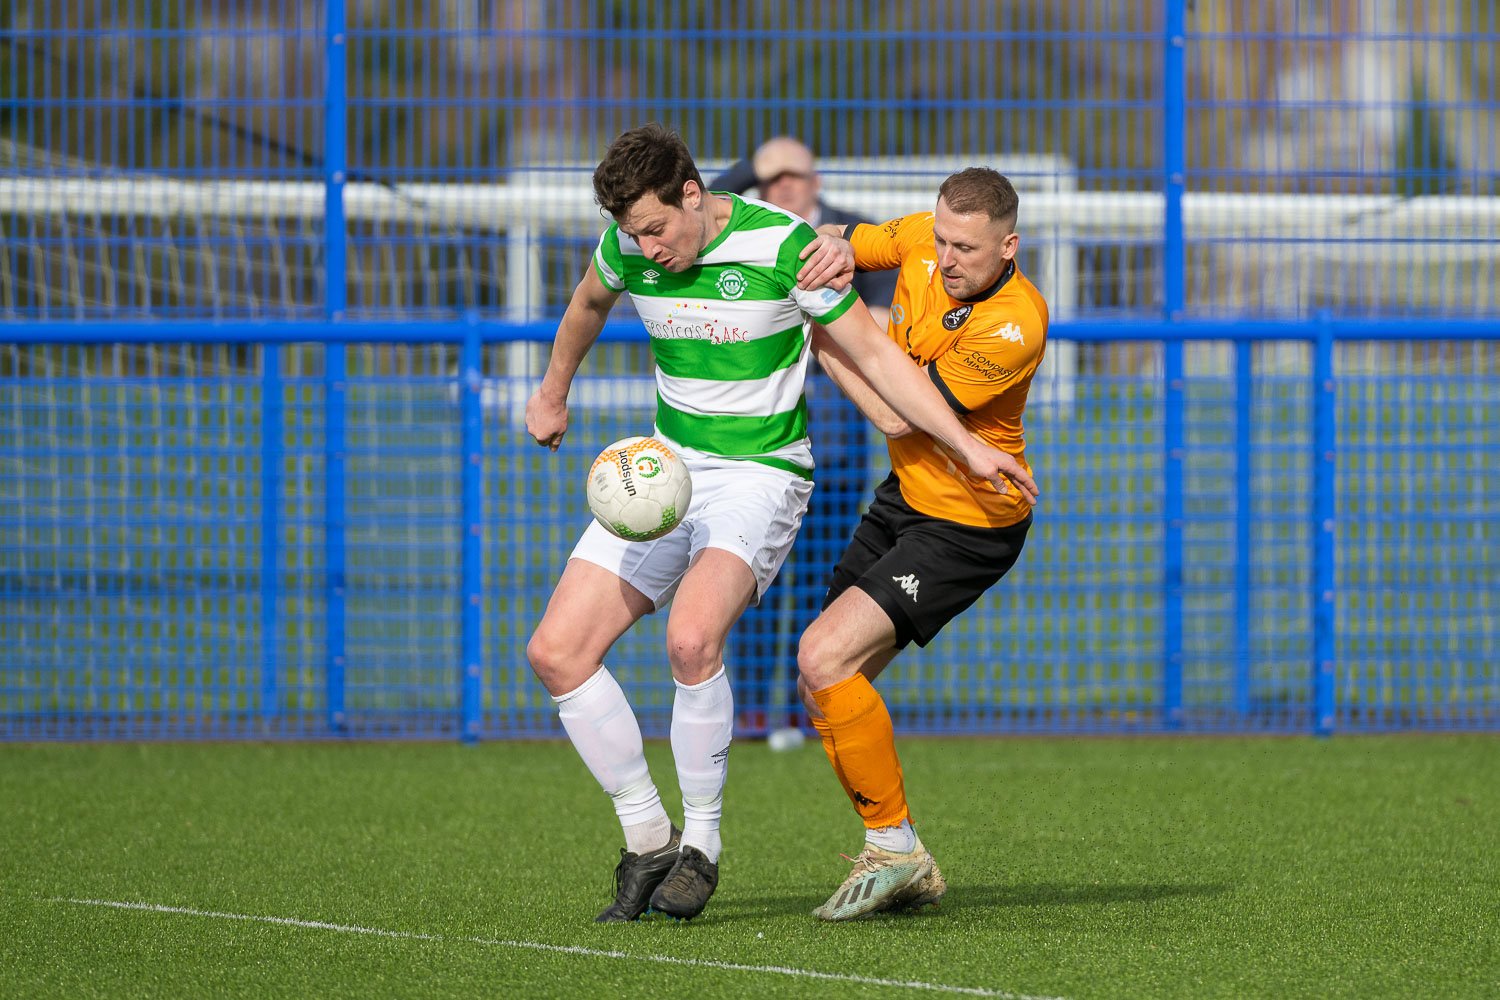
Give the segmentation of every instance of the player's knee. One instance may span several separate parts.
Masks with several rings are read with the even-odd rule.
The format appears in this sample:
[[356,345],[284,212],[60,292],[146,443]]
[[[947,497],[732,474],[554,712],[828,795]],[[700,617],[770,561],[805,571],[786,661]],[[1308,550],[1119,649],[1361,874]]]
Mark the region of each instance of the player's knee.
[[845,652],[846,646],[832,630],[822,628],[815,622],[802,636],[798,645],[799,689],[805,687],[809,692],[820,690],[850,675]]
[[810,717],[821,717],[821,710],[812,695],[812,689],[805,678],[799,675],[797,685],[797,693],[800,700]]
[[570,659],[569,651],[562,635],[556,630],[544,622],[532,635],[527,644],[526,655],[534,673],[546,683],[549,679],[560,677]]
[[723,656],[722,639],[711,630],[697,625],[680,625],[668,628],[667,643],[668,657],[674,677],[685,684],[697,684],[709,679],[721,666]]

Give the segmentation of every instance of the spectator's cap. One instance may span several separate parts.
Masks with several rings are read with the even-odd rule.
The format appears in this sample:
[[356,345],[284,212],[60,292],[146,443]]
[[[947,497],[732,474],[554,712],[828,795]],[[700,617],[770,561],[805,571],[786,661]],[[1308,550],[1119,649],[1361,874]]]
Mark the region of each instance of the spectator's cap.
[[816,175],[813,153],[804,143],[787,136],[778,136],[763,143],[754,154],[752,162],[757,184],[763,186],[786,174],[810,179]]

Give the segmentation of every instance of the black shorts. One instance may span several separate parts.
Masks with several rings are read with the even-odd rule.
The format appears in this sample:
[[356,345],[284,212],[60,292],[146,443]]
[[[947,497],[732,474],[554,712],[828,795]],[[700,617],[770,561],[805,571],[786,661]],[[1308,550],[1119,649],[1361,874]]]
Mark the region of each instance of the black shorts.
[[894,472],[875,490],[875,497],[835,569],[822,607],[826,608],[852,585],[865,592],[879,604],[894,624],[898,650],[913,641],[924,647],[947,623],[973,604],[1016,563],[1032,521],[1031,515],[1015,525],[996,528],[971,526],[919,513],[905,501]]

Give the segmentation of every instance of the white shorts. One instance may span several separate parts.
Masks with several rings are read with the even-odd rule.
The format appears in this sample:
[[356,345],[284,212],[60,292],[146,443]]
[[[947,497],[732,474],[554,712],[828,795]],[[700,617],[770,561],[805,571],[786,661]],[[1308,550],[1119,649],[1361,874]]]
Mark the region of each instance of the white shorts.
[[791,473],[749,461],[701,461],[688,459],[694,489],[686,517],[671,533],[653,541],[631,542],[617,537],[592,521],[570,555],[607,569],[652,600],[657,610],[667,606],[693,559],[705,548],[723,549],[740,557],[752,571],[756,582],[755,605],[776,575],[794,543],[814,484]]

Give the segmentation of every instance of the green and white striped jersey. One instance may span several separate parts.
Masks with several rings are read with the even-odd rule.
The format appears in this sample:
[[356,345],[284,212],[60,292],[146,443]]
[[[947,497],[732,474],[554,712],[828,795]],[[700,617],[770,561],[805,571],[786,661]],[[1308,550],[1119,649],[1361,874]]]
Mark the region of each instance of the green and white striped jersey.
[[842,315],[858,297],[852,288],[839,292],[828,288],[809,292],[796,288],[800,251],[817,236],[809,225],[790,213],[760,201],[733,196],[733,211],[724,229],[685,272],[671,273],[653,266],[634,241],[613,225],[604,233],[594,256],[594,266],[606,288],[629,292],[649,334],[656,361],[657,434],[689,454],[756,461],[810,478],[813,466],[803,390],[809,355],[806,319],[827,324]]

